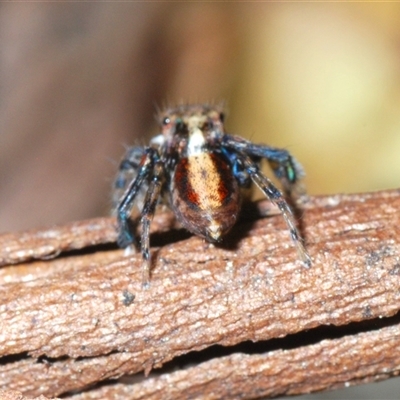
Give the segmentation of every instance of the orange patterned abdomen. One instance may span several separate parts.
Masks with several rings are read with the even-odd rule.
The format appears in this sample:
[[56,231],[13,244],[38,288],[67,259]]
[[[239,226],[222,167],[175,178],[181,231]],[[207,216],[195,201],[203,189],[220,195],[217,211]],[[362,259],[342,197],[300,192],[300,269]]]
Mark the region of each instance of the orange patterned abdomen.
[[181,223],[191,231],[210,240],[217,241],[233,226],[240,210],[239,191],[237,182],[229,166],[223,157],[218,153],[203,152],[180,160],[176,167],[173,179],[172,206]]

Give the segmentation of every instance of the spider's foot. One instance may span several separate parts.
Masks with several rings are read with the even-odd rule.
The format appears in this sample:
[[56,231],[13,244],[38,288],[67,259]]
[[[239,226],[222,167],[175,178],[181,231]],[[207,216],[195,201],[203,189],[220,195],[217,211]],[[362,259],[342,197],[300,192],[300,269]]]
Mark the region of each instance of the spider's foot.
[[120,248],[127,248],[132,246],[134,242],[134,240],[133,238],[128,231],[124,230],[121,230],[118,235],[117,239],[117,243]]
[[303,263],[305,268],[310,268],[312,264],[312,260],[310,256],[302,243],[298,243],[297,247],[299,256]]
[[126,247],[125,246],[124,252],[124,256],[127,257],[128,257],[132,255],[137,253],[135,246],[133,246],[132,244],[130,245]]
[[145,260],[142,265],[142,287],[145,291],[146,290],[150,288],[150,264],[149,260]]

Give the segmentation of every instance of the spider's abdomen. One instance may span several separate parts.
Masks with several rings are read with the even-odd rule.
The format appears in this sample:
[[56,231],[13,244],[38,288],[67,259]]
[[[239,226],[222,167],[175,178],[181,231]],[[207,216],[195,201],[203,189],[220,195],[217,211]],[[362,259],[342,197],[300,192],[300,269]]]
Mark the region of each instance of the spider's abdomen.
[[211,241],[219,241],[223,235],[229,231],[236,221],[240,210],[240,200],[238,184],[227,162],[220,153],[206,152],[202,152],[180,159],[176,166],[172,179],[172,206],[178,219],[186,229]]

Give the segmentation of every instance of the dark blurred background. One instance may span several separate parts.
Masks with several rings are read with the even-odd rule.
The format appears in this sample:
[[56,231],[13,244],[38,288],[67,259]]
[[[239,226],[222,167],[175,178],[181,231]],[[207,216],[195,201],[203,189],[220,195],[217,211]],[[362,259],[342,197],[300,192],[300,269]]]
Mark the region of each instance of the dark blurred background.
[[[185,102],[226,101],[228,112],[227,127],[231,133],[239,134],[254,141],[287,148],[301,161],[307,172],[306,183],[311,194],[370,191],[398,187],[400,174],[400,3],[114,3],[110,2],[36,3],[9,3],[0,3],[0,232],[35,228],[109,214],[111,182],[126,145],[146,143],[156,132],[154,114],[156,106]],[[376,397],[368,386],[362,395],[338,392],[338,398],[389,398],[389,393],[380,388]]]

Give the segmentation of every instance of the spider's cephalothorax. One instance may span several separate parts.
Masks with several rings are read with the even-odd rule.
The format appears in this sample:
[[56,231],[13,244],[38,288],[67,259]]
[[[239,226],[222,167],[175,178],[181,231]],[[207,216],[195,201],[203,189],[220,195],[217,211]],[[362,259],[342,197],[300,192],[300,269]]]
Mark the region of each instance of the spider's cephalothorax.
[[122,247],[128,247],[136,242],[129,223],[130,212],[135,204],[140,204],[142,229],[141,238],[141,248],[143,259],[143,283],[146,287],[149,282],[150,261],[149,246],[149,227],[158,201],[161,195],[167,194],[169,203],[181,224],[190,231],[212,242],[218,241],[234,226],[240,211],[240,187],[248,187],[253,181],[270,200],[278,206],[289,228],[291,236],[296,245],[300,257],[307,267],[311,261],[298,232],[291,210],[281,193],[259,169],[260,159],[267,159],[276,177],[281,181],[286,194],[290,194],[303,174],[300,166],[286,150],[255,144],[240,137],[225,133],[223,111],[218,107],[199,105],[183,105],[176,108],[166,110],[159,115],[161,133],[152,139],[148,147],[136,147],[130,148],[121,164],[115,183],[115,199],[118,224],[118,244]]

